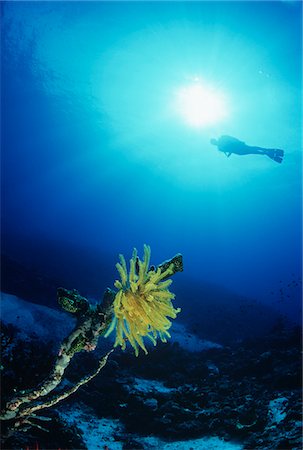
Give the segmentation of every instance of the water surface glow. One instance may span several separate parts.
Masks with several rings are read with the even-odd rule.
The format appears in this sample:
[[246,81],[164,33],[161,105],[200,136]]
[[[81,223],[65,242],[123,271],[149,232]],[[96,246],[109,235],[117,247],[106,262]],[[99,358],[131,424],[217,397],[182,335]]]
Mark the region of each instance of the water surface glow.
[[176,108],[178,112],[183,118],[188,125],[195,127],[202,127],[217,123],[228,115],[226,101],[222,94],[213,87],[212,86],[208,86],[198,81],[197,83],[182,87],[176,92]]

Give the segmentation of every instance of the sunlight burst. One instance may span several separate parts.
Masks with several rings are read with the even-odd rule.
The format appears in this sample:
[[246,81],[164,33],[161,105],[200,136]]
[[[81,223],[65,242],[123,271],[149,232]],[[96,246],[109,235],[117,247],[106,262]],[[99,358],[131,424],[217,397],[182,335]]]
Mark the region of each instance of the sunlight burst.
[[226,101],[223,94],[213,88],[206,86],[199,82],[199,83],[189,85],[179,89],[176,94],[176,107],[178,114],[182,116],[186,123],[194,127],[201,127],[214,124],[226,117],[227,113]]

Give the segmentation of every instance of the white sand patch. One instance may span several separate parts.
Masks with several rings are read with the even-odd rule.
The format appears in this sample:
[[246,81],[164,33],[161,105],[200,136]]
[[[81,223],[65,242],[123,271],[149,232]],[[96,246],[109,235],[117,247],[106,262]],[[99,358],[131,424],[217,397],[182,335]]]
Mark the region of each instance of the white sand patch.
[[282,421],[284,420],[287,415],[288,398],[284,397],[279,397],[269,402],[269,407],[268,414],[269,420],[272,425],[278,424]]
[[81,430],[83,439],[88,449],[89,450],[102,450],[107,447],[110,450],[123,450],[123,445],[122,436],[124,435],[125,439],[130,438],[142,444],[145,450],[243,450],[243,445],[236,443],[226,442],[219,438],[215,437],[208,437],[197,439],[168,442],[153,436],[144,436],[124,434],[124,428],[120,421],[116,419],[101,418],[97,418],[92,410],[81,404],[78,404],[66,410],[61,407],[60,415],[69,425],[74,425]]
[[75,319],[71,316],[63,312],[44,306],[25,301],[13,295],[5,293],[1,293],[1,319],[4,323],[15,325],[20,331],[19,335],[22,339],[26,339],[33,333],[34,333],[46,340],[60,340],[66,337],[74,327],[75,323]]
[[135,377],[134,379],[134,383],[132,387],[133,388],[137,391],[141,392],[142,393],[151,393],[155,391],[158,393],[166,394],[170,393],[176,389],[170,388],[168,388],[164,386],[163,382],[156,380],[146,379]]
[[74,407],[60,411],[60,415],[68,424],[76,426],[83,433],[82,437],[87,446],[88,450],[103,450],[107,446],[109,450],[122,450],[123,446],[123,443],[115,440],[115,434],[123,432],[123,427],[119,420],[104,418],[100,419],[94,415],[93,411],[84,406],[76,405]]
[[211,348],[222,348],[222,345],[209,341],[200,339],[196,335],[192,334],[188,331],[184,325],[177,322],[173,322],[172,326],[169,331],[171,335],[171,342],[176,342],[184,349],[191,352],[198,352],[210,349]]
[[145,450],[242,450],[243,446],[239,444],[224,441],[216,437],[195,439],[191,440],[181,441],[172,442],[168,443],[159,439],[151,437],[136,439],[144,445]]

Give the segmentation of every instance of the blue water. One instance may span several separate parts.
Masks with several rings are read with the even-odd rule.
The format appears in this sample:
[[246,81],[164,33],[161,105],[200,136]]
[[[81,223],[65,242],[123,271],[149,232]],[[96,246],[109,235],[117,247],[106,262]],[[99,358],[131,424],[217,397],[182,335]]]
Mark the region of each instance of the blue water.
[[[119,252],[130,258],[133,246],[142,252],[144,243],[151,245],[153,263],[157,264],[179,252],[184,256],[184,273],[174,280],[175,291],[185,311],[195,313],[208,299],[201,297],[201,286],[215,286],[223,291],[262,303],[300,321],[301,283],[302,120],[301,101],[301,2],[2,2],[2,248],[4,253],[48,275],[72,282],[67,288],[78,288],[97,296],[116,279],[115,263]],[[197,77],[225,93],[229,112],[223,120],[202,127],[191,127],[173,107],[174,92]],[[226,157],[208,142],[225,134],[234,136],[250,145],[285,149],[283,164],[278,164],[264,156],[255,155]]]

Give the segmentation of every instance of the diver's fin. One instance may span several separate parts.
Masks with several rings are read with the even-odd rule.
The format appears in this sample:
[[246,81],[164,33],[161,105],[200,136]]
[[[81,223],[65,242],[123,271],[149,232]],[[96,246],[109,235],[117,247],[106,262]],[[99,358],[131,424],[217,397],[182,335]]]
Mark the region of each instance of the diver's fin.
[[272,158],[273,160],[279,163],[282,163],[283,159],[283,158],[279,156],[276,156]]
[[279,163],[282,163],[284,155],[284,151],[280,149],[269,149],[266,153],[267,156],[273,160]]

